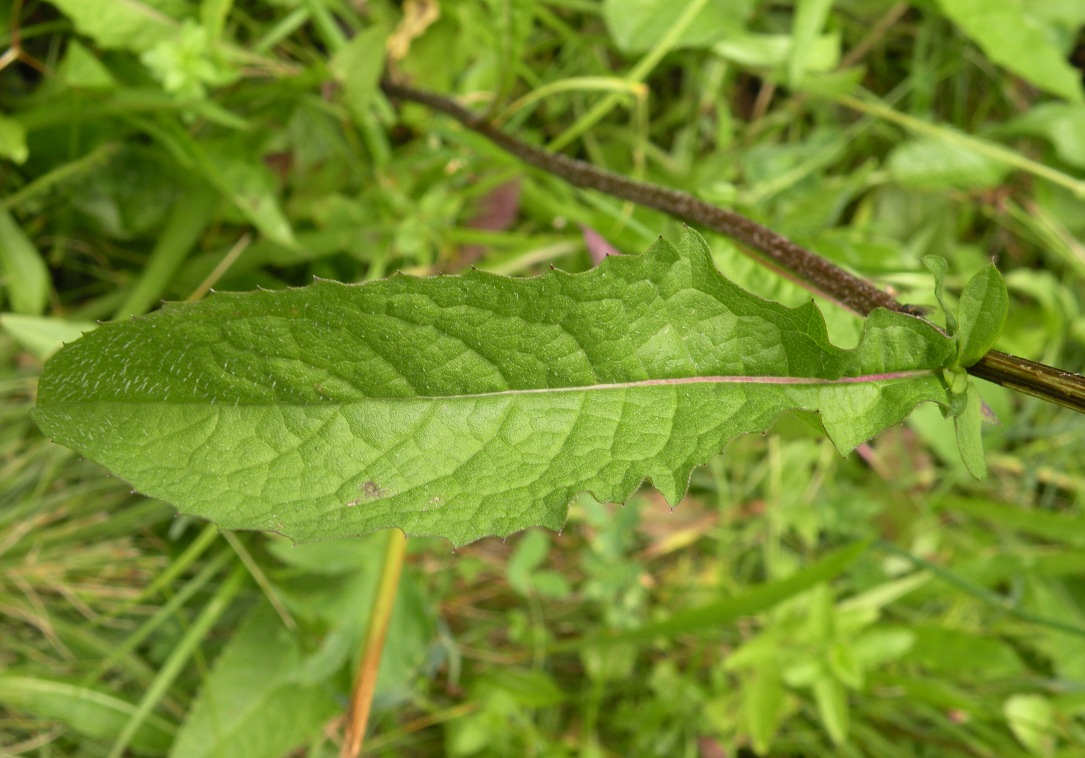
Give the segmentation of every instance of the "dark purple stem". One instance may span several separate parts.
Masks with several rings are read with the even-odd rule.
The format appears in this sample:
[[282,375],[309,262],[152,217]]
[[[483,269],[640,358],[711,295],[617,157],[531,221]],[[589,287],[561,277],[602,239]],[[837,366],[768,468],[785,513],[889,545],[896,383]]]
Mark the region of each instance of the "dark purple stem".
[[[758,260],[855,312],[866,315],[878,307],[919,316],[914,310],[900,303],[887,292],[748,218],[705,202],[687,193],[634,180],[564,155],[550,153],[516,139],[447,97],[387,81],[382,82],[383,91],[393,99],[416,102],[451,116],[468,128],[484,136],[517,158],[579,187],[595,190],[657,210],[676,218],[730,237],[756,252]],[[1085,413],[1085,377],[997,351],[991,351],[967,370],[971,375]]]

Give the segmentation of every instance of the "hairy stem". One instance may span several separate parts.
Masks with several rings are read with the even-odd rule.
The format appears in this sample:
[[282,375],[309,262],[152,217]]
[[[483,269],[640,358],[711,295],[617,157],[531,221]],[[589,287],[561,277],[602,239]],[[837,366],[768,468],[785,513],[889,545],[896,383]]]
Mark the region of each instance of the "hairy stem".
[[[550,173],[576,186],[593,190],[663,212],[673,217],[730,237],[754,252],[761,262],[794,278],[808,288],[861,315],[866,315],[878,307],[919,315],[874,284],[847,271],[779,234],[737,213],[712,205],[684,192],[634,180],[591,164],[534,147],[506,133],[447,97],[385,80],[380,86],[393,99],[419,103],[450,116],[524,162]],[[997,351],[991,351],[967,371],[976,377],[1085,413],[1085,377]]]

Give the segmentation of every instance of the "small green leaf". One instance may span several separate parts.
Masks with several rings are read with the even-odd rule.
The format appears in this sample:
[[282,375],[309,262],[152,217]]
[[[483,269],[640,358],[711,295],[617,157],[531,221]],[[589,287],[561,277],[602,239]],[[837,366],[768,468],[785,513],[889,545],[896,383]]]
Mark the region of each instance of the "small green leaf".
[[946,301],[944,285],[945,277],[948,271],[948,265],[945,259],[939,256],[927,255],[922,258],[923,265],[933,274],[935,281],[935,292],[936,298],[944,314],[948,334],[952,337],[957,334],[957,323],[954,309],[950,308]]
[[1046,758],[1055,754],[1055,740],[1056,729],[1054,709],[1048,699],[1041,695],[1023,694],[1012,696],[1005,701],[1003,711],[1011,730],[1020,743],[1035,757]]
[[105,325],[54,355],[41,376],[35,419],[47,434],[106,465],[147,493],[230,528],[271,530],[305,541],[349,536],[389,527],[463,542],[538,525],[559,529],[572,497],[587,490],[603,501],[625,501],[646,478],[673,504],[684,496],[692,469],[740,434],[767,429],[787,410],[813,411],[842,454],[889,426],[898,423],[920,402],[951,403],[940,373],[954,356],[954,343],[927,322],[881,309],[868,317],[857,349],[841,350],[828,341],[824,319],[812,302],[791,310],[740,290],[716,271],[704,240],[689,230],[677,247],[661,240],[644,256],[612,256],[591,272],[516,280],[479,272],[421,280],[404,276],[353,286],[323,281],[302,289],[218,294],[192,305],[171,305],[149,316]]
[[840,683],[851,689],[862,689],[864,680],[864,671],[852,648],[853,640],[833,642],[828,648],[826,658],[829,669]]
[[1009,300],[1006,286],[1001,275],[994,266],[990,265],[972,278],[962,292],[957,317],[959,328],[960,351],[958,358],[959,365],[966,368],[974,364],[995,345],[1008,315]]
[[16,221],[6,209],[0,207],[0,275],[10,303],[10,309],[17,313],[25,315],[39,315],[47,305],[51,283],[49,271],[41,255]]
[[6,116],[0,114],[0,158],[6,158],[17,164],[23,164],[29,155],[29,151],[26,141],[26,129],[22,123]]
[[981,430],[983,419],[983,401],[973,382],[969,382],[966,392],[966,401],[964,409],[954,420],[957,442],[961,457],[968,471],[978,480],[986,480],[987,473],[982,443]]
[[847,692],[844,685],[828,674],[814,682],[813,689],[820,719],[823,727],[833,742],[838,745],[846,742],[849,729],[849,709],[847,699]]
[[335,54],[329,64],[329,68],[338,82],[342,85],[344,101],[356,117],[363,116],[367,111],[370,103],[378,91],[378,85],[385,58],[385,44],[388,34],[387,28],[378,25],[360,32]]
[[793,88],[800,87],[808,66],[807,62],[824,27],[832,4],[832,0],[798,0],[795,7],[792,29],[792,42],[788,62],[787,77],[789,86]]
[[782,684],[777,664],[756,667],[748,676],[741,689],[745,718],[755,752],[759,755],[767,755],[784,711],[786,692]]

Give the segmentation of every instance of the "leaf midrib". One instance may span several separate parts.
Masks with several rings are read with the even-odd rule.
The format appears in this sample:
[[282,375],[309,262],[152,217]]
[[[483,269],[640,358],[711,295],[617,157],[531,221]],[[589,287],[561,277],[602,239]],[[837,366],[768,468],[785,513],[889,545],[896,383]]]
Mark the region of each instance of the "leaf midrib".
[[937,371],[930,369],[918,369],[829,379],[814,377],[747,376],[715,376],[666,378],[614,383],[543,388],[514,389],[463,394],[392,396],[370,396],[340,400],[330,398],[309,402],[270,399],[253,401],[225,400],[198,398],[191,400],[140,398],[83,400],[79,401],[55,400],[47,404],[53,406],[88,406],[108,404],[169,405],[205,405],[209,407],[216,405],[228,407],[256,406],[307,407],[313,406],[346,405],[369,402],[441,401],[598,391],[619,390],[701,384],[739,384],[769,386],[822,386],[885,383],[911,380],[937,376]]

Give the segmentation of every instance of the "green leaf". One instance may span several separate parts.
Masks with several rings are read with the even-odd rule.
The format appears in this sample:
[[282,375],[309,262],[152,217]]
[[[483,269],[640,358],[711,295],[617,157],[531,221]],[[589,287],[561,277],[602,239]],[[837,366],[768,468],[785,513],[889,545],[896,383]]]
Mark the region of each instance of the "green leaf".
[[388,34],[387,28],[378,25],[362,31],[349,41],[342,49],[337,52],[329,63],[329,67],[335,78],[343,87],[344,102],[356,116],[365,116],[370,103],[378,91],[378,86],[385,59],[385,44]]
[[895,181],[905,187],[928,190],[957,189],[982,189],[999,185],[1011,169],[1007,164],[970,149],[964,145],[933,137],[924,137],[907,141],[894,148],[887,161],[888,171]]
[[1022,694],[1009,697],[1004,704],[1003,711],[1011,730],[1019,741],[1032,755],[1044,758],[1055,754],[1055,736],[1057,728],[1055,722],[1055,712],[1049,700],[1042,695]]
[[29,155],[29,151],[26,141],[26,129],[22,123],[13,119],[0,114],[0,158],[6,158],[17,164],[23,164]]
[[45,308],[48,301],[51,278],[45,262],[38,251],[9,212],[0,206],[0,275],[13,311],[25,315],[39,315]]
[[117,83],[110,71],[95,54],[90,51],[73,38],[68,43],[67,49],[57,72],[59,78],[69,87],[104,90],[117,89]]
[[954,309],[948,306],[945,296],[945,277],[948,271],[948,264],[944,258],[933,255],[923,256],[922,263],[932,274],[935,280],[935,292],[936,298],[943,312],[946,321],[947,333],[952,337],[956,335],[958,327]]
[[1030,108],[1027,112],[1004,127],[1000,132],[1011,135],[1018,135],[1022,134],[1042,137],[1050,142],[1060,160],[1078,169],[1085,169],[1085,105],[1072,105],[1064,103],[1048,102]]
[[[108,692],[53,678],[13,673],[0,674],[0,703],[12,710],[62,723],[78,734],[105,742],[115,740],[136,710],[135,705]],[[169,747],[176,727],[159,716],[151,714],[142,720],[132,739],[131,745],[135,750],[161,754]]]
[[943,11],[969,38],[976,42],[990,60],[1018,75],[1037,87],[1075,103],[1085,102],[1085,92],[1082,87],[1080,74],[1066,61],[1064,51],[1052,44],[1051,35],[1043,22],[1029,12],[1029,0],[937,0]]
[[253,609],[218,659],[180,731],[170,754],[172,758],[211,758],[224,755],[239,758],[284,755],[305,742],[321,724],[340,709],[324,685],[296,682],[302,654],[296,640],[266,603]]
[[[722,58],[747,67],[772,69],[781,68],[794,58],[794,39],[789,35],[743,33],[730,36],[713,47],[713,52]],[[818,35],[808,43],[801,59],[804,73],[830,72],[840,61],[840,39],[837,34]]]
[[983,419],[983,401],[974,382],[969,381],[967,385],[964,410],[954,418],[955,431],[960,455],[969,473],[978,480],[986,480],[987,472],[982,443],[981,430]]
[[768,429],[784,411],[812,411],[842,454],[902,419],[921,401],[949,403],[941,370],[954,356],[954,343],[931,325],[907,315],[878,310],[870,316],[854,351],[830,345],[823,318],[812,302],[793,309],[759,299],[721,277],[702,238],[688,230],[677,247],[661,240],[644,256],[612,256],[591,272],[517,280],[474,271],[461,276],[420,279],[405,276],[354,286],[325,281],[297,290],[216,295],[193,305],[172,305],[146,317],[105,325],[57,353],[41,375],[35,418],[46,434],[112,469],[144,492],[231,529],[268,529],[304,541],[353,535],[389,527],[465,542],[532,526],[562,527],[571,497],[585,490],[606,501],[625,501],[646,478],[674,505],[686,492],[691,471],[738,435]]
[[849,709],[847,699],[847,692],[844,686],[833,677],[826,675],[814,682],[813,690],[820,720],[826,732],[834,743],[838,745],[846,742],[849,729]]
[[799,0],[796,4],[792,32],[793,43],[791,47],[788,63],[788,83],[790,87],[797,88],[801,86],[804,75],[808,67],[807,61],[814,49],[815,45],[828,17],[832,4],[832,0]]
[[751,672],[741,689],[744,715],[754,750],[758,755],[767,755],[784,711],[786,693],[782,683],[777,665],[770,664],[757,667]]
[[96,322],[70,321],[55,317],[33,316],[5,313],[0,315],[0,328],[12,336],[19,345],[40,359],[45,360],[62,347],[64,343],[76,340],[84,333],[92,330],[98,326]]
[[1005,283],[1001,275],[992,264],[973,276],[964,289],[959,302],[958,314],[960,350],[957,364],[966,368],[974,364],[995,345],[1008,315],[1009,300]]
[[[655,46],[672,26],[684,9],[685,3],[676,3],[671,0],[604,0],[603,15],[611,36],[619,47],[628,52],[646,51]],[[729,35],[739,33],[755,7],[753,0],[716,0],[707,4],[683,33],[675,47],[680,48],[705,48]]]
[[149,2],[136,0],[49,0],[70,18],[79,32],[92,38],[100,47],[123,49],[139,52],[147,50],[162,42],[168,41],[179,31],[176,19],[171,13],[183,12],[184,4],[175,2]]

